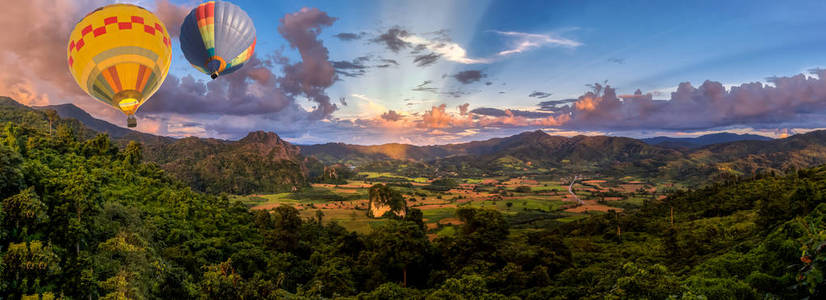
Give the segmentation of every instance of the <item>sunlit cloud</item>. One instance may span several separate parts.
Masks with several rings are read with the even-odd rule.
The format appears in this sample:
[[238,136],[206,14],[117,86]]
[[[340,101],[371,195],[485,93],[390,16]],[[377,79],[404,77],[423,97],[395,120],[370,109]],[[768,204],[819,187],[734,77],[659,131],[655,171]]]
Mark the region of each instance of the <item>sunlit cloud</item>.
[[446,60],[463,64],[472,64],[489,63],[490,59],[478,58],[469,58],[466,50],[458,44],[450,41],[436,40],[430,40],[423,37],[410,34],[412,35],[401,36],[400,39],[407,43],[415,45],[421,45],[426,49],[436,54],[440,57]]
[[506,56],[521,53],[544,46],[558,46],[562,47],[575,48],[583,45],[582,43],[577,41],[547,34],[538,34],[510,31],[500,31],[494,30],[495,33],[516,39],[512,48],[498,52],[498,56]]

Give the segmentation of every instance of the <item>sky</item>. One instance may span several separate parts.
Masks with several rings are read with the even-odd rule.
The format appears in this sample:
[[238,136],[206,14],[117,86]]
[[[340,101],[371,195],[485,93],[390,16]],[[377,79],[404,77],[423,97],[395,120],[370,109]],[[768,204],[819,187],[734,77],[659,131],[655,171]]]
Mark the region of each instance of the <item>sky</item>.
[[163,86],[138,112],[138,131],[176,137],[191,136],[238,139],[255,130],[273,131],[289,141],[300,144],[339,142],[358,144],[407,143],[423,145],[453,143],[499,137],[539,129],[554,135],[691,136],[724,131],[780,137],[826,127],[826,71],[826,4],[822,1],[296,1],[231,1],[249,13],[257,29],[257,43],[253,59],[238,72],[214,80],[194,70],[182,55],[177,37],[181,21],[200,2],[185,0],[103,1],[99,0],[20,0],[0,21],[4,37],[0,42],[0,93],[32,106],[73,103],[94,116],[122,126],[125,118],[119,111],[95,101],[78,88],[69,73],[65,55],[69,33],[77,21],[95,8],[115,2],[134,3],[153,11],[164,22],[173,38],[173,64]]

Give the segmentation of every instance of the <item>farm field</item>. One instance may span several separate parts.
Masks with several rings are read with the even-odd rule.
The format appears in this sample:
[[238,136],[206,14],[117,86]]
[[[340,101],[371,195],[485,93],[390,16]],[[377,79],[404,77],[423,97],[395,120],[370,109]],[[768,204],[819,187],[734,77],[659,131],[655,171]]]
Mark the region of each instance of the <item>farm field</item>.
[[[322,223],[336,222],[349,230],[367,234],[372,227],[383,222],[382,218],[372,218],[367,216],[369,189],[373,184],[386,183],[403,195],[409,209],[420,209],[431,239],[441,235],[452,235],[455,231],[454,227],[463,223],[455,216],[456,209],[464,207],[495,209],[503,213],[513,223],[524,229],[540,228],[552,223],[574,222],[594,214],[601,214],[612,210],[619,212],[641,206],[647,201],[656,201],[663,196],[657,187],[667,187],[667,183],[652,184],[629,178],[605,178],[589,177],[578,179],[572,188],[577,197],[583,201],[580,205],[568,191],[571,178],[560,178],[553,180],[522,177],[516,178],[472,178],[452,179],[457,184],[449,188],[433,189],[434,180],[421,177],[411,178],[388,173],[363,172],[358,174],[359,180],[350,180],[342,184],[314,184],[298,192],[261,195],[233,196],[234,201],[240,201],[255,210],[268,210],[283,205],[296,207],[304,219],[315,219],[319,210],[322,214]],[[382,181],[389,178],[392,182]]]

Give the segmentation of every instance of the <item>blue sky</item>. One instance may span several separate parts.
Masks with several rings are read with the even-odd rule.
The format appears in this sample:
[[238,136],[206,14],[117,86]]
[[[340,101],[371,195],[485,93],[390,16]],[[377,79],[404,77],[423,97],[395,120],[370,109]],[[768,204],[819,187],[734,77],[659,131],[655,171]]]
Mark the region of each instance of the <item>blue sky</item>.
[[[826,2],[818,1],[269,1],[232,0],[251,15],[257,30],[256,56],[263,64],[244,67],[264,69],[276,79],[273,86],[261,86],[247,75],[237,75],[237,81],[247,83],[252,101],[269,102],[268,96],[283,89],[278,80],[289,77],[283,67],[302,63],[301,49],[295,47],[277,30],[287,15],[336,19],[330,24],[321,25],[317,40],[328,50],[328,62],[336,68],[332,84],[321,87],[336,109],[320,118],[308,116],[325,101],[306,95],[286,93],[284,109],[255,114],[222,114],[218,111],[166,111],[156,105],[138,113],[144,120],[138,130],[174,136],[194,135],[236,139],[253,130],[271,130],[299,144],[335,141],[371,144],[387,142],[442,143],[481,139],[537,129],[559,134],[606,134],[639,137],[654,135],[693,135],[724,130],[776,135],[822,128],[821,113],[826,113],[826,95],[805,93],[826,84],[809,70],[826,65]],[[120,116],[61,88],[43,78],[31,78],[33,84],[46,86],[24,95],[47,94],[49,103],[74,102],[97,116],[119,124]],[[207,87],[209,79],[193,70],[184,58],[176,44],[170,78],[181,79],[192,76],[197,84]],[[131,1],[161,14],[170,9],[186,12],[198,4],[192,1]],[[726,88],[752,82],[767,84],[739,94],[729,90],[719,100],[712,95],[713,84],[701,87],[707,79]],[[168,81],[152,101],[181,101],[191,94],[163,90],[184,88]],[[681,82],[690,82],[692,88],[684,91],[694,101],[691,107],[677,107],[671,96]],[[75,13],[66,22],[106,1],[84,0],[79,3],[59,0],[75,7]],[[549,110],[540,110],[540,101],[575,99]],[[769,77],[794,78],[793,82],[776,89]],[[405,44],[402,49],[393,49],[383,37],[394,37]],[[587,95],[592,83],[608,84],[611,88]],[[621,97],[639,90],[643,99],[638,103]],[[663,122],[682,109],[688,114],[676,122]],[[763,105],[783,112],[776,114],[749,108]],[[343,32],[358,37],[347,41],[336,37]],[[224,95],[227,101],[237,101],[238,95]],[[8,82],[0,91],[14,91]],[[416,63],[427,55],[434,60]],[[255,94],[264,88],[270,95]],[[215,94],[208,99],[222,101]]]

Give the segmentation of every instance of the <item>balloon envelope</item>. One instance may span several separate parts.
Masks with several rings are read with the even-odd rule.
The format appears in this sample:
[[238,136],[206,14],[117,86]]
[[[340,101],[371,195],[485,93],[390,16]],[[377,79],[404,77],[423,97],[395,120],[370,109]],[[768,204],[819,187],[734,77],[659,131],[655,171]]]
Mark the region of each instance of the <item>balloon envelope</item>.
[[126,4],[113,4],[96,9],[78,22],[70,36],[68,51],[68,63],[70,71],[79,86],[87,93],[101,102],[117,108],[127,115],[129,127],[135,127],[134,113],[150,96],[156,92],[168,74],[171,61],[171,42],[165,26],[156,16],[147,10],[138,6]]
[[242,9],[232,3],[221,1],[210,1],[201,4],[190,12],[182,24],[180,38],[181,48],[186,58],[194,68],[206,74],[211,75],[213,79],[220,75],[228,74],[238,69],[249,60],[254,51],[256,40],[256,31],[252,21]]

